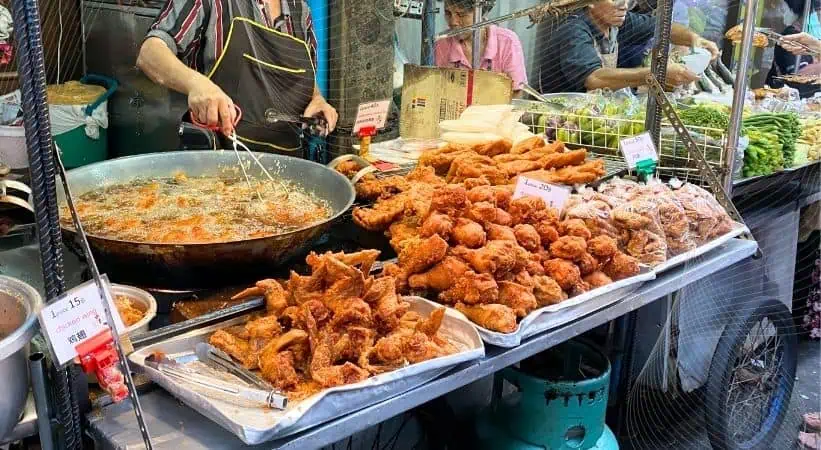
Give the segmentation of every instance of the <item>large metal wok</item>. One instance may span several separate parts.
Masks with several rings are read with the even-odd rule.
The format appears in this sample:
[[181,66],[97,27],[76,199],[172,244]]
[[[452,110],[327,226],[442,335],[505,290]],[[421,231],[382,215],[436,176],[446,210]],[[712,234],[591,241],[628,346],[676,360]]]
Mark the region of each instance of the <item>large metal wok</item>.
[[[199,289],[245,283],[270,276],[293,256],[304,251],[329,228],[334,221],[352,205],[355,195],[353,187],[344,176],[320,164],[287,156],[257,153],[258,157],[273,176],[292,181],[327,202],[332,211],[330,219],[288,233],[267,237],[234,242],[178,245],[132,242],[89,236],[89,242],[101,272],[107,274],[112,281],[148,287],[171,289]],[[69,171],[67,177],[74,197],[106,185],[123,183],[136,178],[153,177],[169,177],[181,170],[189,176],[218,175],[228,171],[235,177],[238,162],[233,151],[181,151],[157,153],[121,158],[93,164]],[[76,234],[72,229],[62,228],[66,244],[79,254]],[[264,177],[259,167],[253,164],[249,168],[249,175]],[[58,199],[63,205],[64,193],[59,189]],[[251,160],[246,153],[244,160]]]

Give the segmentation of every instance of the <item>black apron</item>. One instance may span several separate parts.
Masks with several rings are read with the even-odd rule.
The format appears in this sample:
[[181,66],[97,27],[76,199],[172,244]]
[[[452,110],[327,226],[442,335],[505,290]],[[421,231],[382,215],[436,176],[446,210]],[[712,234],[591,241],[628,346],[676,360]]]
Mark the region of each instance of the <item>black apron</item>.
[[[278,116],[301,117],[313,97],[315,82],[315,70],[308,44],[303,40],[253,21],[254,14],[249,0],[228,0],[232,19],[225,46],[208,77],[226,93],[242,110],[242,117],[236,128],[237,137],[252,150],[301,155],[301,125],[280,121],[272,122],[270,118]],[[301,1],[296,1],[291,8],[291,17],[301,17]],[[295,34],[300,35],[301,24],[294,20]],[[229,148],[230,143],[223,140],[224,148]]]

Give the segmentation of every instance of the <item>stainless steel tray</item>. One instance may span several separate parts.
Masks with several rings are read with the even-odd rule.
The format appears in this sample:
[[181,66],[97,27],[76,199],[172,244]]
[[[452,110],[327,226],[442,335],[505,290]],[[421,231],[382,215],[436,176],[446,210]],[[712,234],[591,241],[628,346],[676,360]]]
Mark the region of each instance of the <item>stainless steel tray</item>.
[[635,290],[645,282],[655,278],[655,272],[647,267],[643,266],[640,274],[590,291],[557,304],[537,309],[533,311],[521,320],[516,331],[512,333],[502,333],[489,330],[474,324],[485,343],[507,348],[518,346],[523,339],[556,327],[563,325],[589,313],[593,312],[617,302]]
[[[461,349],[459,353],[407,366],[401,369],[372,377],[359,383],[327,389],[298,402],[290,402],[287,410],[281,411],[259,408],[246,408],[200,395],[185,385],[145,366],[145,358],[155,352],[162,352],[181,363],[199,364],[193,350],[197,343],[205,341],[215,330],[244,322],[245,316],[188,333],[145,347],[130,355],[129,359],[150,378],[187,405],[233,433],[247,444],[254,445],[295,433],[382,401],[405,392],[437,377],[454,365],[483,357],[485,352],[482,340],[473,325],[457,312],[447,309],[441,332]],[[440,305],[418,297],[405,297],[411,304],[411,309],[422,314],[428,314]]]

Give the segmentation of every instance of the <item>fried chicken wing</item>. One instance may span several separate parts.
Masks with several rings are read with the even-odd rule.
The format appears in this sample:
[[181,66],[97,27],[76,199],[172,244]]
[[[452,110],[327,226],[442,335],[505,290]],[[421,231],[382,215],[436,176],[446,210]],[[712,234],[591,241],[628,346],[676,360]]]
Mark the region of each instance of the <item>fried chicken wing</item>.
[[294,354],[289,351],[276,353],[267,348],[262,351],[259,360],[259,364],[262,378],[269,382],[276,388],[282,390],[291,390],[297,386],[300,381],[300,378],[294,366],[295,362]]
[[554,223],[558,223],[558,213],[555,209],[549,208],[547,206],[542,198],[533,196],[525,196],[519,198],[513,199],[510,204],[509,211],[512,217],[514,224],[530,224],[534,225],[544,221]]
[[500,162],[499,167],[510,177],[514,177],[522,173],[537,170],[543,167],[541,161],[535,160],[519,159],[506,162]]
[[567,299],[567,296],[557,282],[552,278],[545,275],[533,276],[534,284],[533,292],[539,307],[547,306],[559,303]]
[[374,316],[376,324],[379,330],[387,332],[396,328],[399,324],[401,318],[410,309],[410,305],[407,301],[400,300],[399,296],[395,293],[390,293],[380,298],[377,302]]
[[504,305],[498,304],[492,304],[466,305],[462,303],[456,303],[456,309],[462,313],[470,320],[480,326],[489,330],[504,333],[511,333],[515,331],[518,325],[516,319],[516,315],[512,309]]
[[483,246],[486,241],[486,233],[480,224],[468,219],[460,218],[457,221],[451,235],[452,242],[457,245],[461,245],[470,248],[477,248]]
[[602,271],[613,280],[616,281],[636,275],[640,272],[640,268],[638,260],[633,257],[617,251],[608,262],[604,264]]
[[492,275],[488,274],[478,274],[472,271],[468,271],[463,275],[456,279],[454,284],[448,289],[439,294],[439,299],[445,303],[449,304],[462,303],[470,304],[489,303],[495,302],[498,298],[499,292],[498,285]]
[[218,330],[213,333],[209,339],[210,344],[223,351],[240,362],[247,369],[252,370],[258,368],[257,353],[252,351],[250,343],[246,340],[241,339],[223,330]]
[[489,240],[505,240],[517,242],[517,238],[513,228],[507,226],[503,226],[491,223],[484,225],[487,232],[487,236]]
[[352,214],[355,223],[366,230],[373,231],[383,231],[399,218],[405,213],[405,204],[409,197],[403,193],[389,199],[376,202],[373,206],[365,208],[361,207],[354,207]]
[[446,256],[442,261],[435,265],[427,272],[419,274],[411,275],[408,280],[410,287],[414,289],[431,289],[437,291],[444,291],[450,289],[458,278],[463,276],[469,269],[468,265],[459,258],[452,256]]
[[523,266],[527,258],[526,251],[513,241],[495,240],[497,241],[489,241],[485,246],[475,250],[460,246],[455,247],[453,250],[454,255],[463,259],[478,273],[486,273],[500,275],[512,271]]
[[592,238],[587,243],[588,249],[591,254],[597,257],[605,259],[612,257],[618,250],[618,245],[615,239],[605,235],[601,235]]
[[438,235],[444,239],[449,239],[455,225],[452,217],[445,214],[435,212],[429,215],[425,220],[419,230],[421,237],[429,237],[434,235]]
[[527,314],[538,306],[537,301],[531,289],[517,283],[510,281],[498,281],[499,293],[498,303],[507,306],[512,309],[518,318],[524,318]]
[[603,272],[599,271],[595,271],[585,276],[583,280],[589,284],[593,289],[607,285],[612,283],[614,281]]
[[564,259],[554,258],[545,262],[545,273],[555,280],[564,291],[569,291],[582,280],[579,268],[573,263]]
[[513,228],[516,240],[520,246],[529,251],[537,251],[541,246],[541,238],[535,227],[529,224],[518,224]]
[[562,236],[556,241],[550,244],[550,252],[553,257],[571,260],[575,260],[581,257],[587,250],[587,244],[584,239],[576,236]]
[[510,154],[521,154],[529,152],[537,148],[545,147],[547,145],[545,141],[543,136],[538,136],[538,135],[526,139],[515,144],[510,150]]
[[453,217],[458,217],[465,213],[470,205],[465,187],[451,184],[440,187],[435,190],[432,196],[430,207],[430,211],[447,215]]
[[560,153],[556,153],[545,156],[539,160],[540,168],[545,169],[557,169],[569,166],[578,166],[585,162],[587,151],[582,149]]
[[434,310],[427,319],[423,319],[418,322],[415,328],[415,330],[424,334],[431,338],[435,336],[440,328],[445,315],[445,307],[441,307]]
[[580,165],[563,167],[557,170],[549,170],[543,169],[530,172],[526,172],[520,175],[528,178],[550,183],[570,185],[593,183],[606,173],[603,160],[592,160]]
[[497,140],[478,145],[472,147],[473,151],[480,155],[491,157],[501,154],[509,153],[513,145],[512,142],[506,139],[499,139]]
[[419,273],[424,271],[440,261],[444,258],[448,249],[448,243],[438,235],[434,235],[424,239],[417,238],[407,243],[398,256],[399,263],[408,275]]

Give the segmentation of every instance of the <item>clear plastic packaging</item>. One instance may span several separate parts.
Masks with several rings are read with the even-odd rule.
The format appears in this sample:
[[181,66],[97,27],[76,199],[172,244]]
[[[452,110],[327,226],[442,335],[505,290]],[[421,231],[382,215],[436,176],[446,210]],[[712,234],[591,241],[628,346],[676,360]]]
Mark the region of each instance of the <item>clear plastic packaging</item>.
[[727,233],[741,225],[733,221],[711,193],[689,182],[674,192],[674,196],[682,206],[690,223],[690,231],[697,245],[701,245]]
[[667,247],[667,253],[668,259],[698,247],[690,231],[690,225],[685,210],[679,201],[674,197],[673,192],[668,186],[657,180],[650,180],[647,184],[643,185],[632,192],[633,199],[640,199],[656,204],[657,212],[663,231]]
[[613,221],[619,232],[619,242],[625,253],[638,259],[641,263],[653,266],[665,262],[667,258],[667,245],[663,228],[656,203],[643,198],[639,198],[628,202],[614,209],[612,213]]
[[[592,197],[599,197],[602,195],[589,190],[589,193],[573,196],[568,201],[569,207],[566,207],[565,212],[564,219],[578,219],[582,220],[590,231],[593,237],[597,236],[604,235],[617,239],[619,238],[619,231],[613,222],[612,217],[612,209],[611,205],[601,199]],[[588,194],[591,198],[583,198]]]

